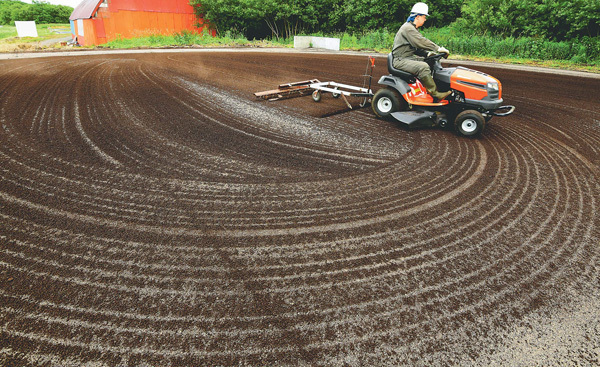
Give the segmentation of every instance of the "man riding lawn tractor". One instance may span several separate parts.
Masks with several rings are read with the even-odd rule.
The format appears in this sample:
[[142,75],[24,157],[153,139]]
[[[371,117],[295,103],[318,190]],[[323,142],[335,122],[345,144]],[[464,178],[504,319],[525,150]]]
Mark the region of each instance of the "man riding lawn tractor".
[[[255,93],[256,97],[273,100],[292,95],[301,96],[305,90],[312,89],[313,101],[320,102],[322,93],[331,93],[334,98],[341,97],[352,110],[352,106],[345,97],[357,97],[362,99],[361,107],[370,102],[374,114],[380,118],[392,118],[411,128],[441,127],[454,126],[459,134],[466,136],[478,136],[493,116],[508,116],[515,110],[514,106],[503,106],[502,86],[499,80],[482,72],[461,67],[442,67],[441,59],[448,56],[449,51],[437,45],[421,35],[418,30],[424,23],[428,14],[428,6],[423,3],[417,3],[413,7],[407,22],[400,28],[395,38],[393,49],[387,58],[387,67],[389,74],[381,76],[378,82],[380,87],[374,94],[371,88],[371,77],[375,59],[370,57],[366,68],[372,72],[365,76],[363,88],[331,81],[325,82],[314,80],[282,84],[275,90]],[[368,80],[368,88],[364,87]]]
[[514,106],[503,106],[502,86],[499,80],[485,73],[461,67],[442,67],[441,59],[448,56],[449,51],[422,36],[418,30],[424,23],[428,14],[428,6],[421,2],[414,5],[407,21],[396,34],[392,52],[388,55],[387,64],[389,75],[383,75],[377,83],[382,87],[372,96],[371,105],[375,115],[381,118],[392,118],[412,128],[454,126],[457,132],[464,136],[478,136],[493,116],[508,116],[515,110]]
[[428,7],[425,3],[419,2],[414,5],[408,18],[406,23],[404,23],[396,34],[392,50],[393,58],[393,66],[397,69],[405,71],[417,76],[431,95],[433,97],[438,100],[446,98],[452,92],[439,92],[432,76],[430,66],[423,61],[429,52],[449,54],[448,50],[437,45],[422,35],[417,29],[425,23],[428,12]]

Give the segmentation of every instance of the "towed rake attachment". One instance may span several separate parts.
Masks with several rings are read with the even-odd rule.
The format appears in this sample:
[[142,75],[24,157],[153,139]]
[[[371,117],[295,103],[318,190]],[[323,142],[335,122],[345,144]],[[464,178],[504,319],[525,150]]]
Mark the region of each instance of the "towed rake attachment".
[[259,92],[253,94],[258,98],[273,101],[288,98],[298,97],[310,94],[312,91],[311,85],[317,83],[321,82],[317,79],[288,83],[278,85],[278,89]]

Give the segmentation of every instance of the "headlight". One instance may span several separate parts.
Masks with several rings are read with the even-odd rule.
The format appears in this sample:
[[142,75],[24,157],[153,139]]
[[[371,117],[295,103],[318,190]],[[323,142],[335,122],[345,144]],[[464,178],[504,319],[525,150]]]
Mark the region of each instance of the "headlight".
[[487,84],[488,91],[489,90],[499,91],[499,87],[498,83],[493,83],[491,82]]

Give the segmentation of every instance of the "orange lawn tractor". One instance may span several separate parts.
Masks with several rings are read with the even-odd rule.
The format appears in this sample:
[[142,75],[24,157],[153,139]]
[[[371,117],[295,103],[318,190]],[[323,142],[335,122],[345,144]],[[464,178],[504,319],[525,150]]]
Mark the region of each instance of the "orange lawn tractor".
[[390,52],[387,60],[389,75],[385,75],[380,78],[379,84],[385,86],[375,93],[371,103],[374,113],[379,117],[385,118],[391,117],[412,128],[419,127],[454,126],[457,132],[464,136],[476,136],[483,131],[487,122],[494,116],[507,116],[514,112],[515,106],[503,106],[502,91],[502,86],[499,80],[484,73],[462,67],[443,68],[440,61],[446,54],[437,54],[424,59],[430,67],[439,91],[453,91],[448,97],[436,102],[420,81],[414,75],[394,68],[392,63],[393,59]]

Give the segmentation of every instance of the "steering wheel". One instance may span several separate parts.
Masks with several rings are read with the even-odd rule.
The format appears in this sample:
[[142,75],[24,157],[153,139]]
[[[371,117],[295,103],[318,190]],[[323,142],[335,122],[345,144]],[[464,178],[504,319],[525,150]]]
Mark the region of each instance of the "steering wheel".
[[435,54],[427,57],[423,60],[426,62],[433,61],[438,61],[442,59],[440,58],[444,58],[446,59],[448,58],[448,54],[444,53],[438,53],[440,54]]

